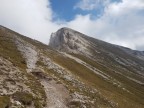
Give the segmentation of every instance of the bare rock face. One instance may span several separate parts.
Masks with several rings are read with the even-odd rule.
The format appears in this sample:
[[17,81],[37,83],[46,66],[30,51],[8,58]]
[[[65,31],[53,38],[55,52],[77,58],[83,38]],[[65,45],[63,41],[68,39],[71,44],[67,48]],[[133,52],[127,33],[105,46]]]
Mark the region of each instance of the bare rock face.
[[53,48],[57,49],[58,50],[69,52],[77,53],[79,52],[83,53],[88,51],[87,47],[89,46],[89,42],[83,38],[84,35],[71,29],[67,28],[61,28],[61,29],[56,32],[57,33],[52,33],[51,36],[49,45]]

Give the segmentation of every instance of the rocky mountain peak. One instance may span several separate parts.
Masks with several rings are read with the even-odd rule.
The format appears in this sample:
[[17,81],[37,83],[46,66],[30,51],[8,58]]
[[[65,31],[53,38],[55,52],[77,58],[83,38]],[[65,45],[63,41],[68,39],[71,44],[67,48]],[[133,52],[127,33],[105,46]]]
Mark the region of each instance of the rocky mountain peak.
[[87,47],[89,43],[86,39],[83,38],[84,34],[80,33],[69,28],[67,28],[65,27],[60,29],[56,32],[51,34],[50,42],[49,45],[54,48],[58,50],[71,52],[75,53],[80,52],[85,52],[87,49]]
[[0,24],[0,29],[2,27]]
[[5,30],[5,27],[4,27],[0,25],[0,30]]

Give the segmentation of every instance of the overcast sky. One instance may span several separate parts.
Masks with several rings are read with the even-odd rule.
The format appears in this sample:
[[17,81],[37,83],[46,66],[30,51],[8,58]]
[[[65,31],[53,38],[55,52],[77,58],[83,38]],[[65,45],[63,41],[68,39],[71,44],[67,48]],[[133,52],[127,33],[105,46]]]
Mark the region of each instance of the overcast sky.
[[48,44],[51,33],[56,31],[62,27],[68,27],[76,30],[86,34],[87,35],[112,43],[128,47],[133,49],[144,50],[144,0],[0,0],[0,25],[2,25],[34,39],[36,39],[44,43]]

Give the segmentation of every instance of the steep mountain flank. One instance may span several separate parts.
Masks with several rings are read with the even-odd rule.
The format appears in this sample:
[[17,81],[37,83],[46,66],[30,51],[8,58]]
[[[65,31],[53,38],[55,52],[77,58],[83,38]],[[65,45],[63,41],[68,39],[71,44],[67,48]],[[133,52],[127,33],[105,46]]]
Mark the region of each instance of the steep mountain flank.
[[144,108],[144,67],[143,52],[138,51],[134,51],[129,49],[114,45],[95,39],[89,37],[71,29],[67,28],[63,28],[52,34],[49,46],[37,41],[21,35],[15,32],[4,27],[0,26],[0,108]]
[[[39,42],[23,36],[19,34],[4,27],[1,27],[0,30],[0,85],[0,107],[3,108],[33,108],[72,108],[79,107],[83,108],[88,107],[104,106],[107,107],[107,106],[111,107],[115,106],[115,103],[112,103],[102,95],[94,88],[85,84],[81,78],[73,73],[74,72],[61,64],[61,60],[66,63],[67,61],[68,66],[72,64],[68,61],[73,62],[73,67],[77,62],[73,61],[69,58],[63,54],[52,49],[50,47]],[[78,67],[78,71],[82,70]],[[85,66],[80,65],[83,67]]]
[[[129,103],[128,100],[134,101],[130,103],[134,105],[130,105],[132,107],[136,106],[133,103],[137,101],[138,103],[138,101],[142,104],[141,108],[143,106],[143,102],[141,103],[140,101],[144,100],[144,93],[143,95],[144,87],[144,53],[141,51],[132,50],[127,48],[115,45],[99,40],[89,37],[83,34],[68,28],[63,28],[52,34],[51,37],[49,45],[53,48],[64,53],[65,54],[70,58],[83,65],[95,73],[96,77],[95,76],[93,80],[92,77],[88,77],[84,72],[76,73],[78,75],[84,79],[89,82],[90,81],[98,90],[98,88],[102,89],[103,93],[105,93],[105,97],[106,95],[111,99],[117,101],[118,106],[123,107],[129,107],[129,105],[128,106],[123,106],[123,104]],[[125,99],[128,99],[126,103]],[[84,74],[87,76],[82,76]],[[117,97],[118,95],[119,99],[115,97]],[[100,79],[96,78],[99,77]]]

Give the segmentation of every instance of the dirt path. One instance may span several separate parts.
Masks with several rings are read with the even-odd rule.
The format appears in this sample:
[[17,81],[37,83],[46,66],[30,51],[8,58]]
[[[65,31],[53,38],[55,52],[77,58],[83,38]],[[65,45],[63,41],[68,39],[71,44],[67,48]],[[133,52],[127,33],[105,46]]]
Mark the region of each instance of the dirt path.
[[45,108],[67,108],[66,104],[66,100],[69,98],[69,94],[66,88],[61,84],[57,84],[56,81],[53,80],[49,81],[42,79],[41,82],[42,85],[44,86],[47,97],[47,107]]

